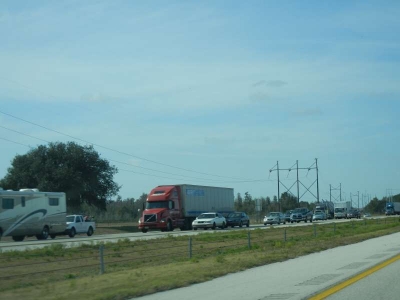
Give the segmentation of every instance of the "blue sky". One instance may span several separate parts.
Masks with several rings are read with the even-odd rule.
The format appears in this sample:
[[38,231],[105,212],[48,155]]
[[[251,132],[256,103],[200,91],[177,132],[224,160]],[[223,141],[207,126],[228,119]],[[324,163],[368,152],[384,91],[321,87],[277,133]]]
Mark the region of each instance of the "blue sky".
[[[179,183],[233,187],[236,194],[248,192],[254,197],[277,196],[277,174],[268,172],[279,162],[280,168],[290,168],[299,160],[299,167],[310,167],[318,157],[320,199],[329,199],[330,183],[333,188],[342,185],[343,199],[350,200],[350,194],[366,194],[379,197],[400,193],[400,122],[398,117],[400,112],[400,3],[396,1],[310,1],[306,3],[290,1],[101,1],[1,1],[0,6],[0,133],[1,142],[0,177],[5,175],[13,157],[47,141],[60,142],[83,140],[98,145],[94,148],[119,169],[114,181],[123,186],[119,192],[123,198],[138,197],[157,185]],[[316,179],[315,169],[309,172],[301,170],[298,174],[303,185],[309,187]],[[281,171],[280,178],[287,187],[296,181],[296,172]],[[316,201],[312,195],[305,194],[301,200]],[[332,197],[337,198],[339,193],[333,190]],[[315,184],[310,190],[316,194]]]

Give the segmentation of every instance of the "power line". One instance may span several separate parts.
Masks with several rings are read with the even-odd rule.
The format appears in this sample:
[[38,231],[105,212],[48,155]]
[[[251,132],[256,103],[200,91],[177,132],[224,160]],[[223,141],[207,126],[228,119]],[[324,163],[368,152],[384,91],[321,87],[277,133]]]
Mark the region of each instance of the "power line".
[[[0,114],[1,113],[5,115],[27,123],[47,130],[73,139],[82,142],[101,148],[121,154],[138,159],[156,164],[176,169],[188,172],[211,176],[223,178],[227,178],[237,180],[243,180],[243,178],[231,177],[227,176],[223,176],[209,173],[201,172],[189,169],[179,167],[163,163],[148,159],[131,154],[114,149],[82,139],[64,133],[41,125],[21,118],[10,114],[0,110]],[[252,179],[244,179],[247,180],[254,180]]]
[[0,137],[0,139],[13,143],[17,144],[31,148],[33,148],[31,146],[17,142],[7,139]]
[[[245,180],[225,181],[221,180],[209,179],[197,177],[183,175],[171,173],[143,167],[131,164],[110,159],[107,159],[110,161],[139,168],[153,171],[170,175],[178,176],[184,178],[196,179],[199,180],[208,182],[231,183],[237,183],[256,182],[260,182],[275,181],[273,180],[265,180],[261,179],[255,180]],[[120,168],[117,170],[122,171],[129,172],[137,174],[162,178],[178,180],[182,180],[182,179],[163,176],[152,174],[138,172],[130,170],[120,169]],[[25,134],[21,132],[11,129],[5,127],[0,125],[0,127],[2,127],[6,129],[17,133],[23,135],[33,138],[41,140],[49,143],[50,142],[35,137],[30,135]],[[33,147],[29,145],[2,138],[1,139],[17,144],[28,147],[32,149]]]

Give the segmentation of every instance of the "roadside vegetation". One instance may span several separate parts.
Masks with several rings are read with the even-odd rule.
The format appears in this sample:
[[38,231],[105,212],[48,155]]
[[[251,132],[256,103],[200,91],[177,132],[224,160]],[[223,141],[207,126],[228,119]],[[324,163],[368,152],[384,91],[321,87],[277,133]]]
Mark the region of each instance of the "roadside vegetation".
[[[0,253],[0,299],[70,299],[74,297],[93,299],[125,299],[185,286],[206,281],[230,273],[285,260],[343,245],[355,243],[368,239],[397,232],[400,228],[400,220],[396,217],[387,218],[325,224],[321,223],[308,226],[278,227],[266,229],[224,231],[222,230],[210,231],[194,236],[172,236],[151,240],[130,241],[126,239],[115,243],[95,243],[74,248],[67,248],[61,244],[56,244],[46,248],[19,252],[8,252]],[[101,276],[100,253],[102,253],[104,272]]]

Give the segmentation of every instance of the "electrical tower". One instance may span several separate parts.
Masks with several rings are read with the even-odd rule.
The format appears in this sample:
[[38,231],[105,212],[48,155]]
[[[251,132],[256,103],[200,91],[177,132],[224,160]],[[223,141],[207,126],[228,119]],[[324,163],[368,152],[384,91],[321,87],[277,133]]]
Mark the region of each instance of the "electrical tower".
[[[291,190],[296,184],[297,188],[297,198],[299,203],[301,198],[308,192],[315,197],[319,204],[319,194],[318,171],[318,162],[316,158],[314,163],[310,167],[304,168],[300,168],[298,165],[298,160],[296,160],[296,163],[290,168],[283,169],[279,167],[279,161],[277,161],[277,164],[269,170],[270,174],[273,171],[277,171],[278,185],[278,198],[279,208],[281,206],[281,202],[280,185],[286,188],[286,192],[291,194],[295,197]],[[316,170],[316,178],[314,182],[308,187],[303,184],[299,179],[299,170],[307,170],[308,172],[314,169]],[[296,181],[288,188],[280,179],[280,171],[288,171],[288,172],[296,170]],[[310,189],[315,183],[317,191],[316,196]],[[302,185],[305,189],[304,193],[300,196],[300,185]]]
[[[330,183],[330,202],[332,202],[332,191],[340,191],[339,196],[339,200],[341,203],[342,199],[341,194],[342,196],[341,187],[341,182],[339,186],[340,187],[334,188],[332,188]],[[335,199],[337,203],[338,200],[338,196],[334,196],[334,201]]]

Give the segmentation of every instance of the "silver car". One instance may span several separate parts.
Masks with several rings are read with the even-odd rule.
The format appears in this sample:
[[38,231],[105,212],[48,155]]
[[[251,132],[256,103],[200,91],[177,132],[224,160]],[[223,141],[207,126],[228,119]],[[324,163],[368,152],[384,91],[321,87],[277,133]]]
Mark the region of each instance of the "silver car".
[[283,213],[279,212],[272,212],[267,216],[265,216],[263,221],[264,225],[271,224],[269,225],[284,223],[282,224],[286,224],[286,222],[285,216]]
[[195,230],[199,229],[197,228],[202,228],[206,229],[210,228],[215,229],[218,227],[222,229],[226,228],[226,220],[224,216],[220,213],[212,212],[208,212],[210,213],[203,213],[196,218],[192,223],[192,228]]

